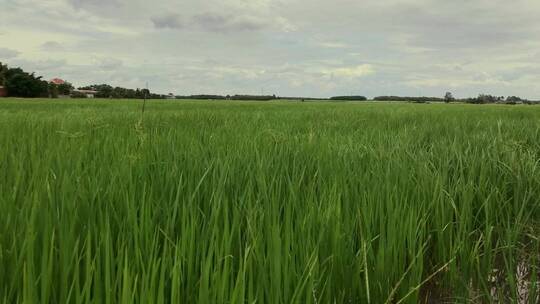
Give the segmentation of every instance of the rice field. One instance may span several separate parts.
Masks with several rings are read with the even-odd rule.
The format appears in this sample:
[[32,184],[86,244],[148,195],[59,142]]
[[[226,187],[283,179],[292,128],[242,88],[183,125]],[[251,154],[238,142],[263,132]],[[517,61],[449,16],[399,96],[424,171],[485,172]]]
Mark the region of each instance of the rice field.
[[531,106],[356,103],[150,101],[142,117],[140,101],[100,100],[44,100],[0,99],[0,303],[445,303],[536,303],[539,288],[540,228],[540,107]]

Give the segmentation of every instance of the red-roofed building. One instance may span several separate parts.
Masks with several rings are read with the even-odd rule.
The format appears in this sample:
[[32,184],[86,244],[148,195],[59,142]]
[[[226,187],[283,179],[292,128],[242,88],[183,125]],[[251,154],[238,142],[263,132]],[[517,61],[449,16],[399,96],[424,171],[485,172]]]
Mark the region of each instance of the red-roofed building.
[[59,85],[65,84],[65,81],[59,78],[55,78],[53,79],[52,80],[51,78],[50,83],[54,84]]

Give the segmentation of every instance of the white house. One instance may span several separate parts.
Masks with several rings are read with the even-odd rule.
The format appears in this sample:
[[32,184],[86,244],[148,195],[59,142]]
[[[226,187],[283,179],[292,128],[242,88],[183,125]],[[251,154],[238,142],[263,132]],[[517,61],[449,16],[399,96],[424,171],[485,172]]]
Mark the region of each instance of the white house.
[[92,90],[82,90],[78,89],[73,91],[74,92],[86,95],[87,98],[94,98],[98,91]]

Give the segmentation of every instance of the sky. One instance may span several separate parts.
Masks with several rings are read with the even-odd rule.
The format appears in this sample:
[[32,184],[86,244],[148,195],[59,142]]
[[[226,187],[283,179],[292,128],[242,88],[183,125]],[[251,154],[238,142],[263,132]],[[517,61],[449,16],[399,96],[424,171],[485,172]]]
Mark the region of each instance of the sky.
[[147,82],[152,92],[182,94],[274,94],[281,96],[301,96],[324,97],[339,95],[362,95],[443,96],[448,90],[458,97],[475,96],[482,93],[504,96],[513,95],[540,100],[540,1],[534,0],[215,0],[0,0],[0,61],[50,78],[59,77],[79,86],[102,83],[132,88],[143,88]]

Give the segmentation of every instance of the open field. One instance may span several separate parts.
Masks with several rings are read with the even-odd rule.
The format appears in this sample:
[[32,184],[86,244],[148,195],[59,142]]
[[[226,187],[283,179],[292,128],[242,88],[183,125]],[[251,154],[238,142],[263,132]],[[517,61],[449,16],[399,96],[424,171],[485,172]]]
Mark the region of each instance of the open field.
[[538,276],[540,239],[540,106],[502,106],[333,103],[149,101],[142,121],[140,101],[0,99],[0,303],[425,303],[425,299],[480,303],[515,300],[528,295],[531,303]]

